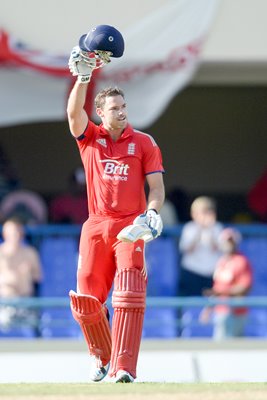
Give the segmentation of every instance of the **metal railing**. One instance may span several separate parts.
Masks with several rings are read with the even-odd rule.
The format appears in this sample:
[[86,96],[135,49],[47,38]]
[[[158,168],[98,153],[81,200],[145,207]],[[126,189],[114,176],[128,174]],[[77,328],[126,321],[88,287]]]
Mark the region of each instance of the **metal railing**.
[[[81,229],[81,225],[63,224],[43,224],[45,225],[26,226],[26,232],[31,238],[50,236],[56,235],[61,236],[79,236]],[[267,237],[267,224],[259,223],[254,223],[252,224],[230,224],[233,227],[237,228],[241,233],[245,237],[260,237],[264,236]],[[162,237],[179,237],[181,233],[183,227],[182,223],[174,226],[165,226],[162,233]],[[225,224],[227,227],[229,224]]]
[[[188,310],[197,310],[199,311],[205,307],[211,307],[221,304],[227,305],[231,307],[248,307],[249,310],[255,309],[264,311],[265,316],[264,321],[259,322],[264,326],[258,328],[259,333],[251,336],[267,337],[267,296],[253,296],[249,297],[223,298],[209,297],[147,297],[146,301],[147,311],[145,315],[144,329],[145,337],[165,337],[172,338],[181,336],[186,337],[195,336],[199,337],[204,336],[212,336],[212,323],[208,324],[209,333],[203,335],[201,329],[201,324],[196,315],[188,314]],[[27,319],[27,315],[25,312],[25,318],[15,318],[7,329],[0,324],[0,335],[9,331],[12,338],[12,329],[33,329],[35,333],[30,337],[61,337],[60,331],[62,336],[81,338],[81,333],[77,324],[71,316],[69,297],[45,297],[37,298],[31,297],[26,298],[0,299],[0,309],[3,307],[11,307],[18,310],[29,310],[31,318]],[[112,312],[111,306],[111,298],[108,298],[107,304]],[[191,329],[196,330],[199,333],[187,334]],[[151,316],[149,311],[156,310],[156,314]],[[69,329],[70,334],[66,333]],[[147,312],[148,312],[148,318],[146,318]]]
[[[207,297],[171,297],[149,296],[146,300],[147,307],[158,308],[173,308],[175,309],[183,307],[210,307],[221,304],[222,305],[227,305],[231,307],[267,307],[267,296],[253,296],[229,298]],[[39,309],[46,308],[64,308],[69,307],[69,297],[41,297],[39,298],[33,297],[22,298],[0,299],[0,306],[9,306],[23,308]],[[108,298],[107,305],[111,307],[111,298]]]

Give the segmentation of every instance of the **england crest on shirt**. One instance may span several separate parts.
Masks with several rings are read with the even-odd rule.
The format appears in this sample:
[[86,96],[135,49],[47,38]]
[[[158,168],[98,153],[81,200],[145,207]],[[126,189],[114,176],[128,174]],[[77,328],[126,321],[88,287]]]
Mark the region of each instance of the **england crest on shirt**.
[[134,155],[135,153],[135,143],[129,143],[128,148],[128,155]]

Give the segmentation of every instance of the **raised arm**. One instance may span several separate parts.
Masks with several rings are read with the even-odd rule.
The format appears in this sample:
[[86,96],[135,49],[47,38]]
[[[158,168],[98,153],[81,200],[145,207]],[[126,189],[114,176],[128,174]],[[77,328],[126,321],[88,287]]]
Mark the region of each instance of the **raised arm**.
[[73,136],[78,137],[84,132],[86,127],[88,123],[88,116],[84,108],[85,103],[86,99],[86,95],[88,88],[88,83],[81,83],[77,80],[71,92],[68,100],[67,111],[68,119],[70,130]]
[[100,25],[93,28],[86,35],[82,35],[79,40],[79,44],[72,49],[68,64],[71,74],[77,77],[77,80],[70,94],[68,101],[67,112],[70,129],[73,136],[78,137],[83,133],[88,123],[88,117],[84,107],[86,99],[86,95],[91,77],[94,70],[102,67],[110,62],[110,57],[122,57],[124,50],[124,40],[120,32],[113,27],[106,25]]

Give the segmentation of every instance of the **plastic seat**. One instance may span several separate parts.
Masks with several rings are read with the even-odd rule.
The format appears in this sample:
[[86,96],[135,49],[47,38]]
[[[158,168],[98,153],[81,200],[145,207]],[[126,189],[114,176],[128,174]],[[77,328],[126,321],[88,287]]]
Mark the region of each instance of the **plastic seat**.
[[255,308],[251,308],[248,314],[248,318],[245,329],[245,336],[250,337],[267,337],[267,310],[263,309]]
[[[178,250],[176,239],[170,238],[160,237],[146,245],[146,264],[148,276],[147,296],[173,296],[177,295],[178,267]],[[155,308],[151,307],[146,309],[144,322],[143,337],[150,338],[173,338],[177,336],[177,311],[172,308]]]
[[[266,266],[267,252],[267,238],[261,237],[254,237],[250,238],[246,238],[241,242],[240,249],[249,259],[253,268],[253,277],[254,285],[256,288],[259,284],[259,287],[265,285],[267,288],[267,270]],[[267,291],[263,294],[267,294]]]
[[7,330],[8,331],[2,330],[0,330],[0,338],[18,338],[31,339],[35,338],[39,336],[39,334],[36,329],[26,326],[23,326],[19,327],[13,327]]
[[177,337],[177,312],[175,309],[165,308],[148,308],[145,313],[143,333],[143,338],[173,338]]
[[45,238],[41,244],[39,249],[44,273],[44,280],[40,288],[41,296],[64,296],[68,295],[69,290],[76,287],[76,275],[78,255],[78,246],[76,238],[64,237],[57,237],[55,238]]
[[[76,238],[66,237],[52,237],[44,239],[40,246],[40,255],[42,262],[44,273],[44,280],[41,286],[40,291],[41,297],[64,297],[68,298],[69,291],[76,288],[76,275],[78,255],[78,246]],[[47,307],[42,310],[40,324],[40,330],[42,337],[48,338],[57,337],[80,337],[80,329],[78,325],[74,320],[71,313],[70,308],[59,308]]]
[[51,308],[52,309],[47,309],[43,311],[41,318],[40,324],[40,328],[41,336],[48,339],[57,337],[56,338],[60,337],[65,338],[78,338],[82,336],[80,328],[78,324],[74,319],[71,312],[70,308],[65,309],[61,309]]
[[199,316],[201,311],[202,311],[202,308],[198,307],[185,307],[187,308],[183,308],[181,316],[181,337],[205,337],[207,338],[212,337],[213,333],[213,327],[212,323],[206,324],[201,324],[199,320]]
[[147,294],[150,296],[173,296],[177,295],[178,277],[178,252],[176,239],[170,238],[165,238],[163,237],[151,242],[146,245],[146,263],[148,275],[148,281]]

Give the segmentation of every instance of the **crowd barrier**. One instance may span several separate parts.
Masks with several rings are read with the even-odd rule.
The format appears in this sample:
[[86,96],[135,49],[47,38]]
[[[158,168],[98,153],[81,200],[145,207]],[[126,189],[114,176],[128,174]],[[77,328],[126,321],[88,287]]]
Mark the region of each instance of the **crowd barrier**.
[[[212,337],[212,324],[202,325],[198,320],[198,314],[205,307],[211,307],[220,304],[224,304],[233,307],[248,307],[250,311],[257,311],[258,314],[265,315],[265,319],[260,321],[265,329],[264,333],[259,323],[249,320],[248,327],[250,326],[259,334],[252,334],[247,336],[267,337],[267,296],[250,296],[246,298],[221,299],[215,298],[193,297],[148,297],[146,303],[146,310],[143,337],[147,338],[206,337]],[[0,330],[0,337],[37,337],[52,338],[56,337],[73,338],[77,338],[81,337],[80,329],[72,317],[70,310],[68,297],[47,297],[37,298],[28,298],[0,299],[0,307],[14,307],[18,309],[35,310],[38,316],[38,320],[27,320],[14,322],[11,328],[7,330]],[[111,300],[109,297],[107,304],[112,311]]]
[[[146,245],[146,261],[148,273],[147,308],[145,315],[143,334],[144,338],[207,337],[212,337],[212,324],[203,325],[199,323],[199,315],[203,307],[216,305],[217,303],[226,302],[233,307],[246,305],[249,309],[249,315],[245,335],[251,337],[267,337],[267,225],[262,224],[250,225],[234,225],[242,233],[243,239],[241,249],[250,259],[253,267],[254,275],[254,282],[250,295],[245,298],[237,298],[225,300],[201,297],[186,298],[177,296],[177,289],[179,278],[179,261],[178,240],[183,226],[165,227],[162,236]],[[40,292],[40,297],[8,300],[0,299],[0,306],[11,307],[33,310],[37,316],[32,325],[20,322],[9,330],[0,330],[0,337],[37,337],[52,338],[56,337],[75,338],[81,337],[81,333],[78,325],[73,319],[70,311],[68,293],[70,289],[76,289],[76,269],[78,254],[78,243],[81,227],[77,225],[43,225],[27,227],[26,232],[27,240],[38,248],[41,257],[44,273],[44,278]],[[108,298],[108,303],[112,315],[111,302]]]

